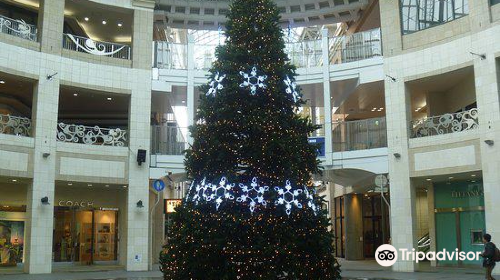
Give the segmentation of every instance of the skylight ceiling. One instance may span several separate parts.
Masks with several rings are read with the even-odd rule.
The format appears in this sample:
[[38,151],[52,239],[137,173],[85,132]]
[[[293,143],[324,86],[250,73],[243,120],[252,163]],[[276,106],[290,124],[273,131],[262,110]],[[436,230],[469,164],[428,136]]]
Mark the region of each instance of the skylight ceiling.
[[[366,8],[371,0],[275,0],[281,12],[282,18],[281,24],[283,28],[319,25],[350,21],[358,19],[360,11]],[[209,1],[189,0],[158,0],[157,3],[155,21],[161,21],[167,26],[178,28],[195,29],[215,30],[224,25],[226,15],[228,11],[230,1],[222,0]]]

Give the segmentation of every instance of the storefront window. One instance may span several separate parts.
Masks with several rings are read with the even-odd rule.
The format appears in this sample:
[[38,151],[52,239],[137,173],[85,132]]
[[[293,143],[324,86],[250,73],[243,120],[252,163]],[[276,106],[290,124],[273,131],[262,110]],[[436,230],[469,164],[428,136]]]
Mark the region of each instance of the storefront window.
[[53,248],[54,262],[66,262],[79,263],[87,265],[105,261],[117,261],[117,218],[118,212],[113,210],[82,209],[78,207],[55,207],[54,216],[55,223]]
[[24,221],[10,221],[0,220],[0,266],[15,266],[23,261],[24,237]]
[[[466,252],[479,252],[484,249],[481,241],[482,235],[485,231],[484,196],[482,180],[476,181],[464,181],[444,183],[436,183],[434,187],[435,203],[436,239],[437,250],[440,251],[444,249],[448,251],[454,251],[455,249]],[[444,265],[464,265],[479,264],[479,261],[466,261],[461,262],[453,261],[441,261],[437,264]]]

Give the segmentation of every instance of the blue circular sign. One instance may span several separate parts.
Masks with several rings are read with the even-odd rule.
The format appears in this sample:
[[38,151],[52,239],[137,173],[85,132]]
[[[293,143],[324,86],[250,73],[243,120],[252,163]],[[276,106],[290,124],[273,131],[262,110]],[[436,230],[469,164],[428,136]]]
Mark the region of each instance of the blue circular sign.
[[165,189],[165,184],[163,180],[155,180],[153,184],[154,189],[159,192]]

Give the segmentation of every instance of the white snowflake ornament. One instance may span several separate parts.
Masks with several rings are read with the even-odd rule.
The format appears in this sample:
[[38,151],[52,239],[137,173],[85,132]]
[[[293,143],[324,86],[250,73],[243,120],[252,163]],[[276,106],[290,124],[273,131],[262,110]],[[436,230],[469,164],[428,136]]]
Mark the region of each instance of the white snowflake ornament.
[[302,208],[302,204],[299,202],[298,197],[303,191],[302,189],[297,189],[292,191],[292,187],[290,182],[288,179],[286,182],[285,188],[277,187],[275,187],[275,189],[278,193],[279,197],[278,198],[275,202],[276,205],[285,205],[285,208],[287,215],[290,215],[293,207],[294,205],[298,208]]
[[237,202],[245,202],[249,201],[249,208],[252,213],[254,212],[256,206],[260,204],[261,205],[266,207],[267,203],[264,198],[264,193],[269,190],[269,186],[259,186],[257,178],[254,177],[249,188],[247,185],[240,183],[239,187],[242,193],[237,199]]
[[257,94],[256,93],[258,88],[266,89],[267,85],[264,83],[267,79],[267,75],[257,75],[257,68],[253,67],[250,73],[246,73],[242,71],[240,71],[240,75],[244,78],[243,82],[240,84],[240,88],[249,87],[252,94],[253,95]]
[[207,93],[206,92],[206,96],[211,96],[215,97],[216,93],[224,88],[222,82],[226,77],[226,75],[220,75],[218,71],[215,76],[211,79],[209,85],[210,87]]
[[304,194],[305,194],[308,201],[307,204],[309,208],[313,211],[314,215],[317,215],[318,209],[319,211],[318,207],[314,201],[314,191],[309,191],[307,187],[308,186],[304,186]]
[[296,89],[297,87],[296,83],[291,80],[287,74],[285,81],[284,79],[284,82],[287,87],[286,92],[287,94],[292,95],[293,98],[295,103],[300,99],[300,96]]

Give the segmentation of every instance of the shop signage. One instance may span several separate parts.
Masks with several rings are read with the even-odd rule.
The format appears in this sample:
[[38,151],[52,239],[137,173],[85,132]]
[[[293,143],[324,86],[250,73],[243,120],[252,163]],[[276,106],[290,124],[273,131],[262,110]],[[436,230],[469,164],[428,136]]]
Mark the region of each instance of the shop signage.
[[474,190],[470,191],[452,191],[451,194],[452,198],[461,198],[476,197],[480,197],[484,195],[484,192],[481,190]]
[[165,199],[165,213],[173,213],[175,212],[175,208],[181,204],[182,202],[182,200],[180,199]]
[[58,202],[58,206],[63,206],[70,207],[74,206],[81,207],[93,207],[94,205],[94,203],[89,201],[79,201],[65,200],[61,200]]

